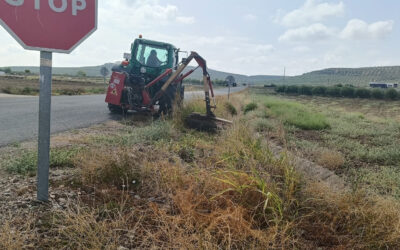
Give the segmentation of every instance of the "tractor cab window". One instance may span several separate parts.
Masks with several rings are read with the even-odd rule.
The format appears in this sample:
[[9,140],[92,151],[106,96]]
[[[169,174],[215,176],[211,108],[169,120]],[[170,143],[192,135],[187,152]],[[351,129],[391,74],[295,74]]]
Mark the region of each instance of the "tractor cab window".
[[162,66],[167,65],[168,61],[168,50],[164,48],[146,44],[139,44],[137,51],[136,59],[143,65],[150,67],[158,67]]

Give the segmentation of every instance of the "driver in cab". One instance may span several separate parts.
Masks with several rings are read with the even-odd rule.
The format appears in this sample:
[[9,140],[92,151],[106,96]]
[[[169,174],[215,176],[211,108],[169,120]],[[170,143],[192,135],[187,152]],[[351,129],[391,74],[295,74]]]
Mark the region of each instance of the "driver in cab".
[[147,59],[146,65],[150,67],[159,67],[161,65],[161,61],[158,59],[156,50],[152,50],[148,58]]

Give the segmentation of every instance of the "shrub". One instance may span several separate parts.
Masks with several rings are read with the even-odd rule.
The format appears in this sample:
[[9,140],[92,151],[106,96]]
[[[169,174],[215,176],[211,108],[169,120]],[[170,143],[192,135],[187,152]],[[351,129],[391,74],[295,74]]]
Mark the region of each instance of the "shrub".
[[286,86],[284,85],[280,85],[276,87],[275,90],[276,92],[280,93],[284,93],[286,90]]
[[246,115],[249,112],[256,110],[258,107],[257,103],[253,102],[250,103],[246,105],[245,106],[243,110]]
[[255,123],[255,128],[258,132],[262,132],[269,131],[273,130],[274,126],[269,120],[264,118],[259,118],[261,119],[257,119]]
[[327,89],[326,94],[327,96],[336,97],[340,97],[341,95],[341,88],[337,87],[330,87],[328,88]]
[[285,93],[290,94],[298,94],[298,86],[296,85],[290,85],[286,87],[285,92]]
[[226,102],[224,106],[225,106],[226,109],[232,116],[237,115],[237,111],[235,107],[234,105],[233,107],[233,104],[229,102]]
[[355,89],[351,87],[344,87],[342,88],[341,89],[341,96],[347,97],[350,98],[354,98],[355,93]]
[[324,86],[317,86],[312,89],[312,94],[317,96],[321,96],[325,95],[325,94],[327,90],[328,89]]
[[298,92],[299,94],[304,95],[312,95],[312,90],[313,88],[311,86],[303,85],[299,87]]
[[343,155],[335,151],[326,150],[321,153],[320,154],[318,160],[317,159],[318,164],[319,164],[331,170],[335,170],[343,166],[345,162]]
[[384,90],[383,92],[381,89],[373,89],[371,93],[373,98],[378,99],[383,99],[385,96]]
[[370,98],[371,96],[371,91],[368,89],[362,88],[358,88],[355,92],[355,96],[359,98]]
[[388,99],[392,100],[396,100],[399,96],[398,92],[394,89],[388,89],[385,94],[385,98]]

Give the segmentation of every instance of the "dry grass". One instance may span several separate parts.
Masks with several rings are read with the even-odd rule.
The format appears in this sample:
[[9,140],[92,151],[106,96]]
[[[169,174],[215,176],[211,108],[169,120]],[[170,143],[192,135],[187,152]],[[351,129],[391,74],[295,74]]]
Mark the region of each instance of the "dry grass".
[[339,169],[341,166],[342,168],[345,163],[345,160],[342,154],[338,152],[330,150],[325,150],[321,152],[320,151],[317,161],[318,164],[327,168],[334,171],[335,170]]
[[[297,174],[286,155],[275,157],[250,123],[245,122],[241,112],[231,128],[213,136],[185,129],[179,126],[179,116],[165,123],[173,123],[176,136],[146,146],[141,144],[131,145],[97,144],[89,145],[89,149],[76,157],[75,165],[77,169],[73,189],[85,190],[77,200],[70,200],[67,210],[50,210],[48,214],[32,218],[37,219],[49,218],[35,231],[13,226],[15,218],[0,226],[0,248],[20,248],[38,232],[42,238],[33,242],[35,248],[74,249],[115,249],[122,246],[131,249],[296,249],[398,249],[400,245],[400,206],[397,201],[369,196],[362,193],[334,193],[320,184],[306,184]],[[129,130],[120,137],[133,135],[136,130]],[[230,116],[228,111],[221,110],[217,115]],[[231,102],[240,107],[243,102]]]
[[330,248],[333,246],[339,249],[399,249],[400,245],[400,206],[398,202],[390,199],[376,197],[372,197],[362,193],[350,194],[345,193],[341,194],[330,192],[328,188],[319,184],[310,185],[305,190],[306,195],[314,198],[306,200],[302,205],[309,211],[304,212],[309,216],[303,216],[299,225],[305,232],[305,238],[318,246]]

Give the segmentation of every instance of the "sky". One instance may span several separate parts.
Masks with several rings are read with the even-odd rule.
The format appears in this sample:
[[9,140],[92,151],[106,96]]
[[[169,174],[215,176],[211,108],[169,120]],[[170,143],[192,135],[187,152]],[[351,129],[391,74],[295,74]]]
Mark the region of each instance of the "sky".
[[[195,0],[99,0],[98,30],[82,44],[70,54],[54,54],[53,65],[57,67],[68,66],[88,66],[101,65],[108,62],[122,61],[123,52],[129,52],[131,43],[141,34],[147,39],[163,41],[171,43],[185,51],[196,51],[207,60],[209,68],[234,73],[249,75],[282,75],[285,67],[287,75],[296,75],[315,70],[333,67],[356,67],[400,65],[400,51],[398,47],[400,43],[400,0],[344,0],[340,1],[324,0]],[[0,26],[0,66],[39,66],[39,53],[35,51],[26,51]]]

